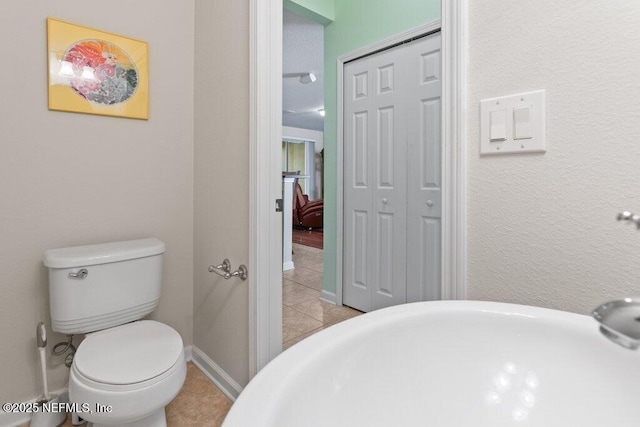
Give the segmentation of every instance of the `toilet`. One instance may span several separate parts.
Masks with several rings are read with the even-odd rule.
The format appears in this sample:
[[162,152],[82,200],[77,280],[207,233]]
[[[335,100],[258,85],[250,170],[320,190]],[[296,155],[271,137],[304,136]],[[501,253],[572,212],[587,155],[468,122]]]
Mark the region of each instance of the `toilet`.
[[157,308],[161,289],[162,257],[165,250],[165,244],[157,238],[143,239],[49,250],[45,251],[43,261],[49,270],[50,310],[53,330],[67,335],[86,334],[84,341],[78,347],[74,357],[69,380],[69,400],[78,410],[77,415],[97,427],[115,425],[131,427],[166,427],[165,406],[179,393],[186,376],[186,363],[182,338],[173,328],[154,320],[139,320]]

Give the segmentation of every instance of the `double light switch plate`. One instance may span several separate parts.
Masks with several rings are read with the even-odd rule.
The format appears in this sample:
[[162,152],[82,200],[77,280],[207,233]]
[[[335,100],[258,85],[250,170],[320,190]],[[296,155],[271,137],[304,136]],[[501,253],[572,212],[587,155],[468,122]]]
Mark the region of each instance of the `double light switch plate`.
[[546,152],[545,129],[545,89],[519,94],[482,100],[480,104],[481,118],[481,154],[504,154],[513,153]]

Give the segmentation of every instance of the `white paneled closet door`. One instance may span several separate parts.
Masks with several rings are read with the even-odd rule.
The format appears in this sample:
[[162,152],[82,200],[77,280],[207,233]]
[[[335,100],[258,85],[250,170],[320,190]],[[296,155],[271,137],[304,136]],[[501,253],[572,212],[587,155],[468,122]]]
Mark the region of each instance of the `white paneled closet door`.
[[344,300],[346,304],[363,311],[406,302],[406,195],[407,129],[401,122],[406,113],[406,95],[398,88],[398,82],[403,80],[407,71],[402,62],[398,63],[398,47],[345,65],[344,73],[345,79],[344,92],[345,136],[344,156],[345,212],[344,225],[345,229]]
[[343,303],[363,311],[369,311],[410,301],[438,299],[440,294],[440,152],[440,37],[439,33],[346,64],[344,68],[344,260]]

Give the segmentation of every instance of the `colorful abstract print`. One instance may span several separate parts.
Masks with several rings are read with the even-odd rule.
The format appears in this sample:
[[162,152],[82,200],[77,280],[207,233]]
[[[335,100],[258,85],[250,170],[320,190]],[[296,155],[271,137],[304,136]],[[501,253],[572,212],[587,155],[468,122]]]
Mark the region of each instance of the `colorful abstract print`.
[[102,40],[82,40],[71,46],[65,53],[62,60],[72,65],[73,74],[69,79],[69,84],[77,94],[89,101],[106,105],[112,105],[124,102],[133,96],[138,85],[138,73],[134,63],[123,50],[112,44]]

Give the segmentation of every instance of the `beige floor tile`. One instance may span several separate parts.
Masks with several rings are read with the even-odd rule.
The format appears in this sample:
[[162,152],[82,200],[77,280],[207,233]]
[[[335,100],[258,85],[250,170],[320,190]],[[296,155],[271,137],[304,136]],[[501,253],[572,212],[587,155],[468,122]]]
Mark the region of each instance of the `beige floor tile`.
[[[283,350],[288,348],[322,329],[356,316],[362,313],[349,307],[343,306],[339,307],[319,300],[319,294],[322,289],[323,275],[323,250],[295,244],[293,244],[293,258],[296,268],[283,273]],[[311,321],[319,322],[321,327],[303,332],[300,332],[314,325]],[[313,294],[306,292],[304,288],[318,293]]]
[[283,343],[283,351],[298,343],[308,337],[315,334],[323,329],[324,328],[320,327],[309,332],[301,335],[293,339],[287,341]]
[[181,391],[171,403],[166,408],[168,427],[174,426],[179,427],[186,426],[220,426],[231,406],[231,402],[222,392],[218,390],[204,374],[193,364],[189,362],[188,367],[187,379]]
[[294,255],[293,260],[295,268],[302,267],[312,270],[318,273],[322,274],[323,270],[323,255],[317,255],[313,254],[311,255]]
[[343,306],[339,307],[335,306],[332,309],[325,312],[325,316],[323,322],[324,328],[335,324],[363,314],[362,312],[353,309],[349,307]]
[[321,322],[326,327],[350,318],[360,315],[362,313],[349,307],[343,306],[338,306],[318,300],[311,300],[290,306],[294,309]]
[[319,291],[322,290],[323,273],[319,272],[301,266],[297,266],[293,270],[289,270],[283,273],[283,278],[293,281],[297,283],[311,288]]
[[305,314],[323,323],[324,315],[324,311],[330,304],[324,302],[317,299],[303,302],[290,306],[295,310]]
[[283,343],[292,340],[319,328],[323,327],[323,324],[319,321],[288,307],[283,307],[283,337],[282,339]]
[[323,250],[321,249],[303,245],[297,243],[293,243],[292,247],[294,256],[295,255],[302,255],[300,254],[309,255],[318,255],[322,256],[323,254]]
[[283,290],[284,288],[284,287],[288,285],[297,284],[297,283],[285,278],[283,278]]
[[286,283],[283,287],[283,306],[289,306],[297,304],[319,298],[320,292],[318,291],[291,281],[290,283]]
[[296,244],[294,244],[293,253],[293,261],[296,268],[300,266],[315,271],[319,273],[323,273],[323,250]]

